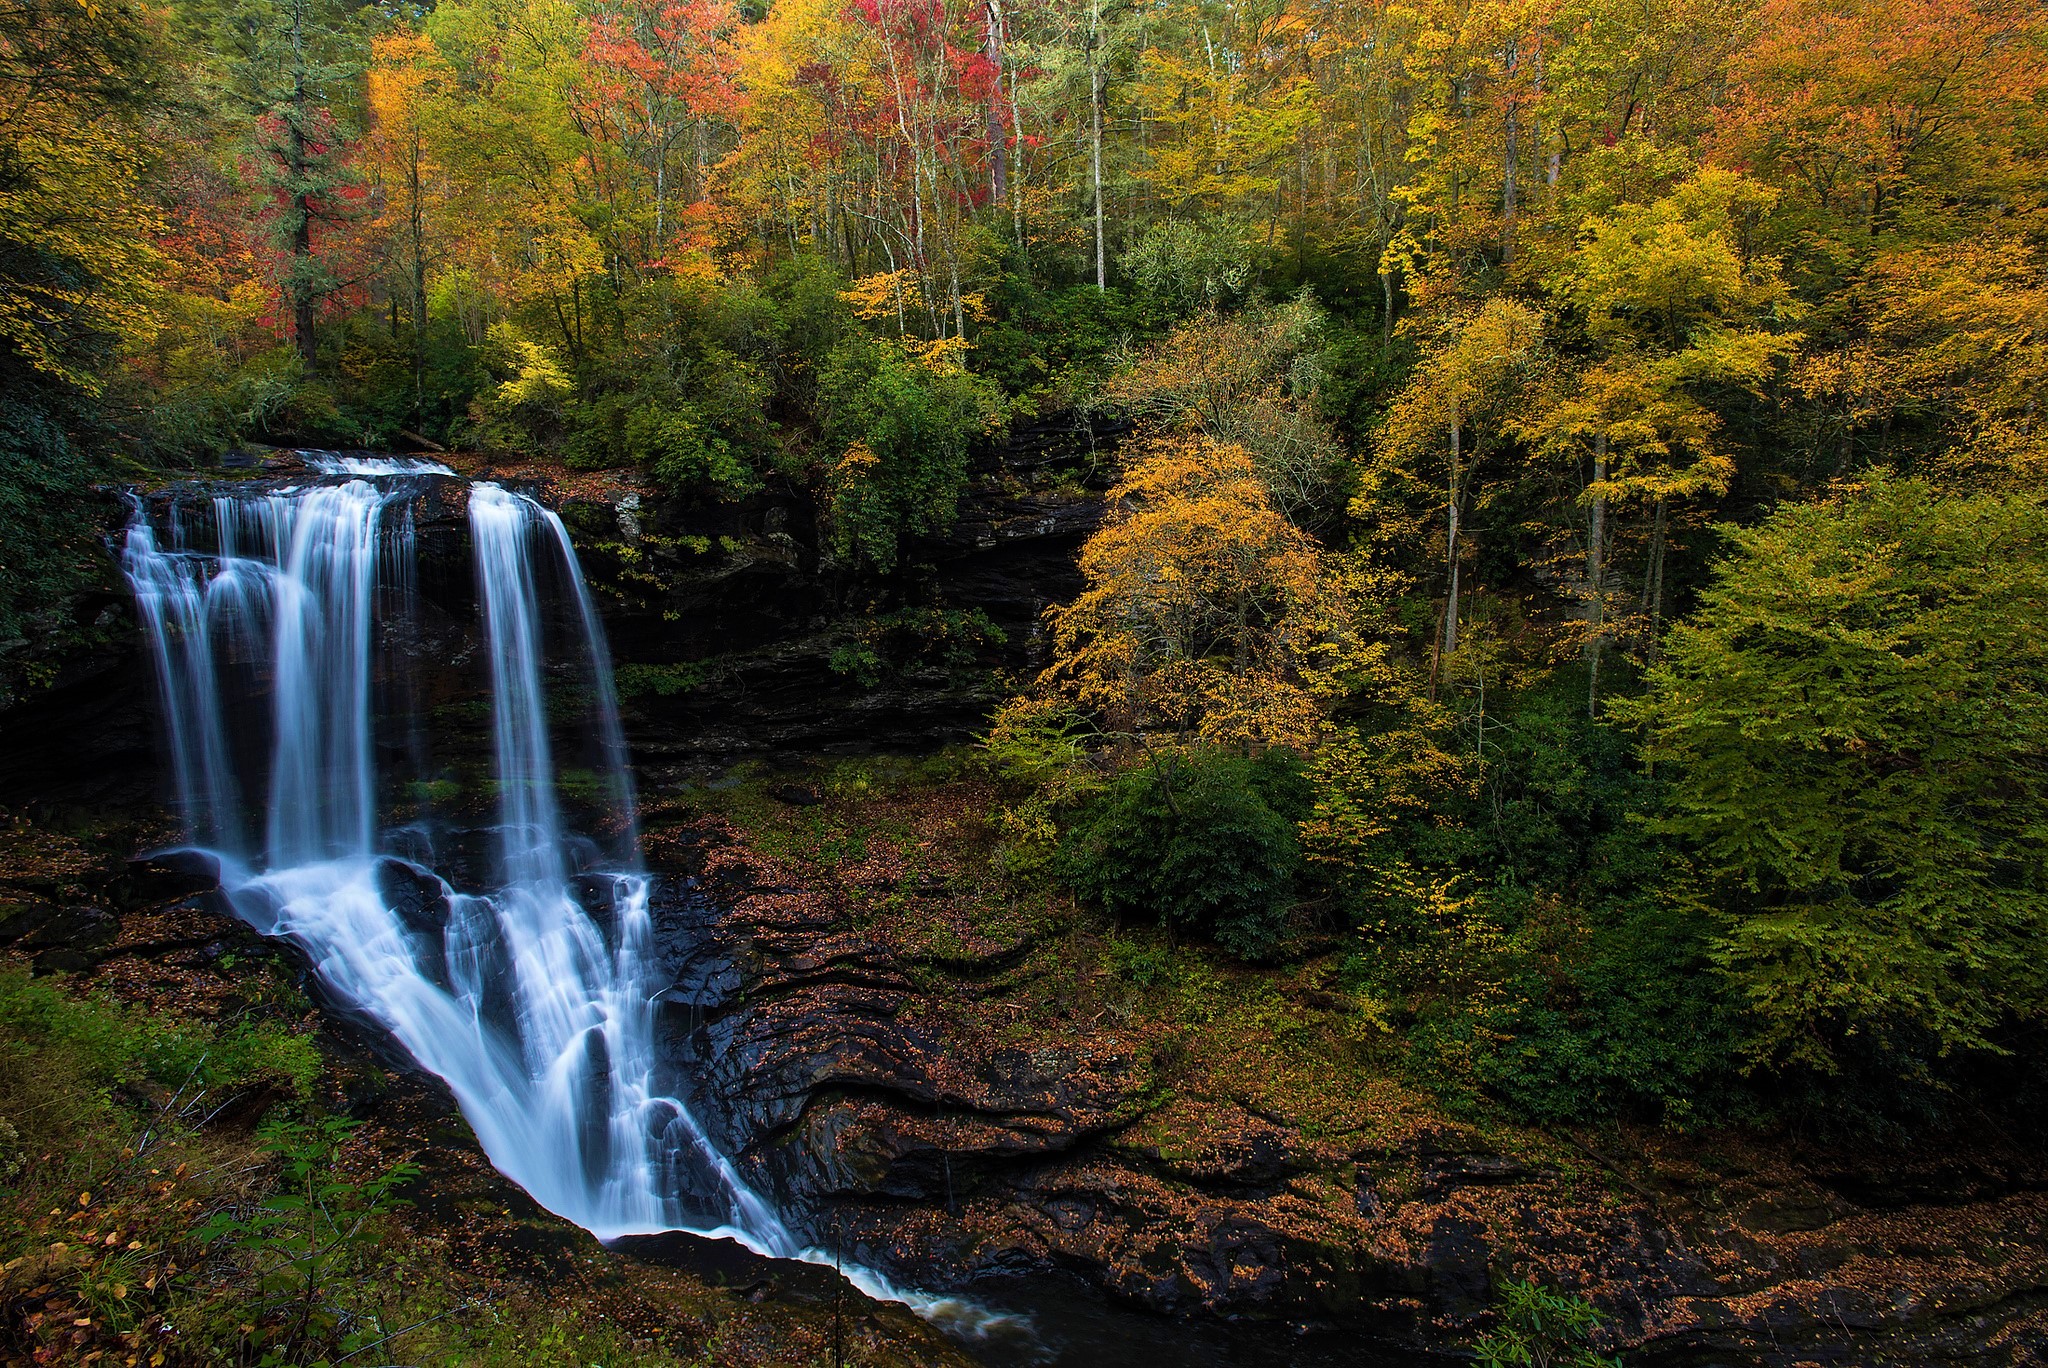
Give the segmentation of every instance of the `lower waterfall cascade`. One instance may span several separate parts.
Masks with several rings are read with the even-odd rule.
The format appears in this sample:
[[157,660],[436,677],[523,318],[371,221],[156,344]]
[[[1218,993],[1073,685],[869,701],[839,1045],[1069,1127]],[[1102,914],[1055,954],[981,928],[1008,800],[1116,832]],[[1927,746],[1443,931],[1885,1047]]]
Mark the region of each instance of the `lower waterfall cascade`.
[[[487,481],[466,484],[467,517],[490,702],[491,778],[497,809],[485,856],[451,864],[435,848],[447,835],[424,823],[387,827],[378,820],[391,792],[430,791],[432,777],[379,759],[419,751],[379,731],[379,716],[420,716],[405,693],[409,661],[389,637],[419,614],[413,503],[424,481],[454,475],[433,462],[354,456],[308,460],[317,477],[171,503],[157,516],[137,498],[121,556],[157,680],[174,805],[192,846],[217,862],[223,894],[245,922],[301,946],[329,993],[385,1029],[417,1063],[446,1082],[492,1164],[549,1210],[604,1239],[676,1231],[733,1239],[762,1255],[836,1265],[868,1296],[900,1302],[973,1338],[1018,1321],[959,1298],[908,1291],[802,1241],[722,1154],[684,1103],[657,1050],[657,959],[629,767],[602,628],[564,522],[535,498]],[[572,830],[564,811],[554,675],[567,673],[587,714],[578,792],[596,795],[596,837]]]

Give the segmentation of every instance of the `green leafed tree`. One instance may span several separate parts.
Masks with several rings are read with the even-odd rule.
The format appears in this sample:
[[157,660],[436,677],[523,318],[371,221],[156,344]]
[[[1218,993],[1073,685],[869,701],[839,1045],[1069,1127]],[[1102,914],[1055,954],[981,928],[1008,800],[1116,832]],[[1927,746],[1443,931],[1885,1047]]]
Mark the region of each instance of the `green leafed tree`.
[[356,177],[350,163],[352,133],[343,116],[364,67],[364,45],[346,4],[318,0],[223,0],[190,6],[187,22],[216,53],[219,101],[247,145],[250,174],[268,204],[264,216],[274,252],[285,323],[300,361],[310,366],[314,358],[314,323],[322,301],[352,282],[336,269],[336,237],[355,214]]
[[1672,831],[1687,837],[1718,888],[1724,927],[1714,954],[1748,1002],[1758,1057],[1832,1069],[1847,1036],[1932,1042],[1936,1052],[1999,1051],[2001,1030],[2048,1011],[2048,962],[2039,951],[2048,926],[2048,511],[2037,496],[1949,496],[1920,481],[1875,477],[1824,502],[1783,508],[1755,529],[1727,531],[1734,547],[1695,616],[1672,630],[1645,697],[1627,709],[1645,729],[1647,757],[1674,770]]
[[150,240],[159,226],[140,184],[149,159],[146,128],[164,79],[161,19],[139,5],[61,3],[57,0],[8,0],[0,5],[0,703],[54,668],[49,658],[81,629],[71,610],[75,595],[106,574],[84,487],[102,471],[91,448],[101,421],[96,400],[122,339],[148,330],[161,258]]
[[944,346],[920,351],[890,342],[861,341],[838,349],[819,382],[827,436],[842,452],[827,474],[826,490],[833,545],[839,554],[884,574],[895,569],[903,540],[950,531],[966,484],[968,447],[974,435],[995,432],[1002,420],[999,396],[990,382],[967,371]]

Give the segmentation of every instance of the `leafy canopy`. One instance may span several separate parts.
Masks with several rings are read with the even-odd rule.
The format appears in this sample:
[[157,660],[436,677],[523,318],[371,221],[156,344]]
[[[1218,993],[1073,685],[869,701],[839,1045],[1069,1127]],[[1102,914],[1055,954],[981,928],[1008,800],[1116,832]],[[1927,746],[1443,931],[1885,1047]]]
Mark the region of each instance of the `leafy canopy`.
[[2048,517],[2038,496],[1948,496],[1917,480],[1876,476],[1825,503],[1784,507],[1758,528],[1727,531],[1734,546],[1696,616],[1670,632],[1667,658],[1649,672],[1649,696],[1627,710],[1647,729],[1647,758],[1676,768],[1669,831],[1689,838],[1722,892],[1726,928],[1715,952],[1757,1019],[1756,1053],[1829,1068],[1841,1038],[1856,1033],[1926,1032],[1942,1049],[1997,1050],[2001,1025],[2048,1010],[2048,975],[2038,949],[2048,925]]

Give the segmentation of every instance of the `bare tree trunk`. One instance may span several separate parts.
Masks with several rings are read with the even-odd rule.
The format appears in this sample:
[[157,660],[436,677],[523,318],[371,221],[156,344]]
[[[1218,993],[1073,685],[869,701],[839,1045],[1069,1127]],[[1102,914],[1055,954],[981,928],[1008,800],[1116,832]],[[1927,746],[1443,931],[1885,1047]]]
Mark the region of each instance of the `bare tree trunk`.
[[1586,651],[1588,664],[1588,716],[1597,716],[1597,691],[1603,641],[1604,613],[1604,544],[1606,532],[1606,497],[1600,488],[1607,477],[1608,435],[1603,431],[1596,435],[1593,462],[1593,493],[1590,510],[1587,554],[1588,612],[1590,627]]
[[986,114],[991,203],[992,207],[1004,207],[1008,198],[1007,149],[1002,113],[1002,78],[1004,59],[1004,32],[1000,0],[987,0],[987,27],[986,52],[995,74]]
[[421,135],[416,120],[412,132],[412,155],[408,169],[409,225],[412,253],[411,269],[413,344],[412,368],[415,393],[415,417],[423,412],[425,345],[427,325],[424,190],[421,169],[423,151]]
[[1456,652],[1459,621],[1460,566],[1458,540],[1460,521],[1461,438],[1458,408],[1454,400],[1449,427],[1450,454],[1449,465],[1447,533],[1448,589],[1442,637],[1442,653],[1447,656]]
[[707,197],[707,165],[709,161],[706,122],[702,117],[692,117],[693,164],[692,169],[692,187],[688,203],[696,203]]
[[955,337],[964,339],[964,312],[957,255],[949,259],[950,277],[950,301]]
[[[1519,133],[1518,106],[1511,91],[1505,117],[1505,132],[1503,162],[1503,214],[1501,238],[1501,259],[1504,266],[1512,262],[1514,246],[1513,238],[1517,213],[1517,165],[1519,157],[1518,138]],[[1510,39],[1505,52],[1505,73],[1512,80],[1518,60],[1518,40]]]
[[1664,581],[1667,535],[1666,530],[1667,520],[1666,501],[1661,497],[1656,500],[1646,576],[1644,610],[1648,616],[1649,624],[1648,658],[1654,662],[1661,655],[1660,642],[1662,609],[1664,600]]
[[654,236],[648,256],[650,260],[659,259],[663,254],[663,245],[666,233],[665,204],[667,189],[667,142],[656,134],[654,115],[650,112],[648,119],[650,144],[654,162],[654,177],[655,213]]
[[1089,70],[1091,90],[1091,152],[1095,270],[1098,291],[1106,291],[1106,254],[1102,164],[1103,142],[1103,77],[1099,55],[1100,33],[1100,0],[1093,0],[1091,6],[1089,48]]
[[293,90],[287,122],[286,168],[290,177],[291,245],[292,263],[287,287],[292,317],[292,342],[302,361],[310,368],[315,360],[314,324],[316,300],[312,277],[311,225],[313,214],[312,196],[308,183],[313,158],[304,132],[311,98],[307,85],[303,27],[304,5],[292,6],[291,37],[293,56]]

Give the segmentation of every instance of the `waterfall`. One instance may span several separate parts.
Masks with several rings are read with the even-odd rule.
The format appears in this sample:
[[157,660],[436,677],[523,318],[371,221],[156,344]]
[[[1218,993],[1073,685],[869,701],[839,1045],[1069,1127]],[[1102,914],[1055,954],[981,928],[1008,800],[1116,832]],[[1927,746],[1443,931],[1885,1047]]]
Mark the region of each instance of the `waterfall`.
[[[418,1063],[446,1081],[490,1160],[545,1207],[604,1238],[678,1230],[736,1239],[762,1254],[837,1265],[868,1296],[898,1301],[970,1338],[1029,1331],[1029,1319],[990,1311],[969,1301],[896,1288],[878,1274],[801,1243],[715,1146],[665,1076],[657,1050],[651,882],[640,863],[632,785],[603,632],[564,523],[534,499],[486,481],[468,485],[468,516],[491,701],[494,860],[489,877],[458,884],[437,870],[421,831],[380,825],[379,690],[408,666],[379,641],[419,615],[413,497],[427,480],[450,478],[448,467],[410,459],[306,453],[326,482],[210,498],[210,543],[188,530],[187,510],[172,502],[161,536],[138,498],[122,556],[157,677],[177,810],[193,843],[216,859],[230,904],[256,929],[301,945],[329,991],[388,1030]],[[607,843],[569,830],[564,817],[549,706],[551,667],[566,658],[589,702]]]
[[[209,501],[211,542],[189,530],[190,510],[174,508],[161,536],[138,500],[122,557],[157,674],[177,807],[193,842],[217,858],[232,906],[258,929],[299,943],[330,990],[386,1028],[418,1062],[447,1082],[493,1163],[549,1209],[604,1237],[686,1228],[733,1236],[766,1254],[798,1256],[798,1242],[716,1148],[670,1086],[657,1054],[651,883],[640,867],[632,791],[602,631],[565,526],[535,500],[488,482],[469,486],[469,525],[489,679],[496,815],[492,874],[464,888],[415,859],[420,843],[379,825],[378,687],[397,668],[379,637],[418,611],[411,495],[446,467],[354,457],[309,462],[339,479]],[[571,832],[565,823],[549,716],[551,664],[569,664],[590,701],[608,845]],[[266,757],[254,778],[238,773],[238,749]],[[263,794],[255,813],[244,812],[244,789]]]

